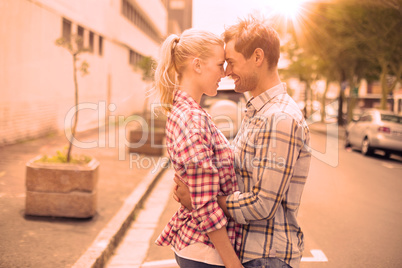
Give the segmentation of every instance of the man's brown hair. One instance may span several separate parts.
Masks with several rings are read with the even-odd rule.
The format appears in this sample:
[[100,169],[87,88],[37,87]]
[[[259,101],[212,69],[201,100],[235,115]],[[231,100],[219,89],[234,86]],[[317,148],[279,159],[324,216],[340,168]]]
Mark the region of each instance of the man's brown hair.
[[225,44],[234,39],[235,43],[234,49],[243,55],[248,60],[257,48],[261,48],[264,52],[264,54],[268,61],[268,68],[270,69],[277,66],[280,54],[280,41],[278,33],[273,28],[269,26],[265,20],[256,18],[251,15],[245,19],[240,19],[238,23],[225,29],[223,36]]

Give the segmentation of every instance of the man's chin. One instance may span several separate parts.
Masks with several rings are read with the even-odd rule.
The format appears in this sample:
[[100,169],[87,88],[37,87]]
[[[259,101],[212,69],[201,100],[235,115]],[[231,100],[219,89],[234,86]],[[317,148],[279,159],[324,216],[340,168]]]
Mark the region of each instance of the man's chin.
[[237,86],[235,86],[234,91],[238,93],[243,93],[247,91],[248,90],[244,90],[244,88]]

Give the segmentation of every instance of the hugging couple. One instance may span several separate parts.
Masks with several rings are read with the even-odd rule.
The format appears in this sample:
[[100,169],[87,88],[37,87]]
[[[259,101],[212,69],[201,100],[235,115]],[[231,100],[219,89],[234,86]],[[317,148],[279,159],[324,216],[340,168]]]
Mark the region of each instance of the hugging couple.
[[[280,54],[280,41],[277,32],[263,20],[250,16],[225,29],[221,37],[209,32],[195,29],[188,29],[179,36],[171,35],[164,41],[155,75],[156,88],[168,115],[166,127],[166,142],[168,154],[176,173],[175,199],[182,204],[155,242],[162,246],[172,245],[178,265],[182,268],[207,267],[299,267],[304,247],[303,234],[296,218],[310,165],[311,153],[307,150],[310,140],[309,130],[302,113],[286,90],[286,84],[281,82],[277,67]],[[249,92],[252,97],[247,103],[245,114],[240,130],[231,144],[217,128],[206,111],[199,105],[202,95],[216,96],[219,81],[227,75],[234,80],[236,93]]]

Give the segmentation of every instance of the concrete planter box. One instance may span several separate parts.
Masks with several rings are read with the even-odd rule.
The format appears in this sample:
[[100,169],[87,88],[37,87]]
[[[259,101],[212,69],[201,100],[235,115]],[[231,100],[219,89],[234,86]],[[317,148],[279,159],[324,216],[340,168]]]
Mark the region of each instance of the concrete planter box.
[[95,215],[97,202],[97,186],[99,162],[93,158],[87,165],[34,162],[40,158],[40,156],[33,159],[26,164],[26,206],[25,215],[84,218],[89,218]]
[[146,126],[137,125],[136,127],[130,130],[129,137],[130,146],[129,147],[129,153],[136,153],[149,155],[156,156],[162,156],[165,149],[165,129],[167,118],[165,114],[157,110],[143,115],[143,119],[145,120]]
[[130,131],[129,140],[130,142],[129,153],[136,153],[150,155],[158,156],[162,155],[165,148],[164,140],[165,138],[165,128],[154,128],[149,131],[143,131],[140,127]]
[[167,116],[161,112],[156,112],[156,115],[154,115],[148,114],[144,116],[144,118],[147,123],[149,128],[155,128],[159,129],[160,128],[164,129],[166,125],[167,120]]

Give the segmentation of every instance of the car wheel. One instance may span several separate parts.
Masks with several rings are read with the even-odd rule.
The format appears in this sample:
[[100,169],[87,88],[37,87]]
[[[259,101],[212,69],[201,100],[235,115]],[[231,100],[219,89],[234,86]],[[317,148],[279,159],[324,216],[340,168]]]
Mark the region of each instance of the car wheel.
[[373,152],[373,150],[370,145],[369,141],[367,137],[366,136],[362,143],[362,148],[361,150],[363,154],[367,156],[372,154]]
[[346,148],[350,148],[351,146],[351,144],[348,137],[348,133],[347,132],[345,136],[345,140],[344,147]]

